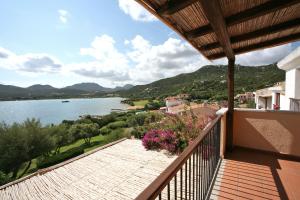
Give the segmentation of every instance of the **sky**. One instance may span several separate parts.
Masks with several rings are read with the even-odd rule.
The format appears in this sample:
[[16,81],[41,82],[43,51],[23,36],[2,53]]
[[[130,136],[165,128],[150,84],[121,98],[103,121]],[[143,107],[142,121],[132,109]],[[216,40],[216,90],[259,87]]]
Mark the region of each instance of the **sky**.
[[[184,40],[140,6],[133,0],[28,0],[24,1],[16,0],[1,0],[0,15],[0,84],[6,84],[27,87],[34,84],[49,84],[55,87],[62,87],[82,82],[94,82],[106,87],[122,86],[126,84],[146,84],[160,79],[194,71],[205,65],[212,64],[226,64],[225,59],[217,60],[213,62],[208,61]],[[275,63],[289,53],[296,47],[300,46],[300,42],[285,45],[241,55],[236,58],[238,64],[254,66]]]

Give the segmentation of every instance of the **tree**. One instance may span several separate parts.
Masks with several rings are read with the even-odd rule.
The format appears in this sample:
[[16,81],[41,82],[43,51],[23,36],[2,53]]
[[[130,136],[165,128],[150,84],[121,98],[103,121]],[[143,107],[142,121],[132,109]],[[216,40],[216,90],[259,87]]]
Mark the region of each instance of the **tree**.
[[5,184],[9,182],[10,180],[9,176],[3,172],[1,170],[0,172],[0,186]]
[[28,162],[23,172],[20,176],[24,175],[30,167],[32,159],[33,159],[41,155],[48,155],[53,148],[53,142],[45,128],[43,128],[41,124],[38,120],[32,119],[31,120],[27,119],[24,123],[20,124],[14,124],[10,126],[2,123],[0,126],[0,164],[0,170],[6,173],[13,172],[13,178],[16,178],[18,172],[20,168],[23,163]]
[[13,173],[12,177],[15,178],[21,165],[29,159],[27,152],[28,152],[28,148],[26,140],[27,140],[24,129],[18,124],[14,124],[8,127],[7,125],[2,123],[0,126],[1,133],[0,136],[0,170],[7,174],[12,171]]
[[27,171],[30,167],[32,159],[42,155],[44,156],[48,156],[50,152],[54,147],[54,144],[52,139],[48,133],[47,128],[43,128],[39,120],[37,120],[33,118],[34,119],[28,119],[21,125],[25,132],[27,149],[28,162],[27,166],[23,172],[20,176],[23,176]]
[[96,135],[99,134],[99,128],[98,124],[94,123],[90,124],[81,124],[81,129],[80,134],[82,139],[83,138],[85,142],[85,144],[90,145],[91,138]]
[[74,137],[78,139],[80,138],[84,139],[85,143],[85,144],[90,145],[90,141],[92,137],[98,134],[99,134],[99,125],[95,123],[90,123],[88,124],[75,124],[71,126],[69,130],[70,132],[73,136]]
[[61,125],[57,125],[49,127],[48,126],[49,133],[52,138],[54,142],[55,147],[55,151],[54,153],[56,154],[60,152],[60,148],[72,142],[73,141],[73,137],[71,133],[68,130],[68,128],[66,124],[59,124]]

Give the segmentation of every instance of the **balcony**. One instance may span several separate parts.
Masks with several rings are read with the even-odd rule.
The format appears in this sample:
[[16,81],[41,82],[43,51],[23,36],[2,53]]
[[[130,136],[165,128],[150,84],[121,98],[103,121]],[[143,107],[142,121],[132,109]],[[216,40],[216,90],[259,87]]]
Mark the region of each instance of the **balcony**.
[[300,184],[300,146],[298,145],[300,141],[300,134],[298,124],[300,121],[300,113],[279,111],[234,110],[233,143],[234,147],[232,151],[225,151],[226,141],[226,111],[224,111],[219,113],[219,117],[212,122],[203,133],[151,184],[136,198],[139,199],[296,199],[300,199],[300,192],[298,188]]
[[236,148],[232,153],[227,153],[221,164],[210,199],[286,199],[300,199],[300,190],[296,187],[300,185],[300,162],[294,160],[290,160],[283,157],[274,155],[267,153],[262,153],[258,151],[240,148]]

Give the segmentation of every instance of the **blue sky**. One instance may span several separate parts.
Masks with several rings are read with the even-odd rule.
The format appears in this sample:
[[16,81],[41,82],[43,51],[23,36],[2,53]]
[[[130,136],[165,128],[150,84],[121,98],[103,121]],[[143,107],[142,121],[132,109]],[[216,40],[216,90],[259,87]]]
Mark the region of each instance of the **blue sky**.
[[[24,1],[16,0],[2,0],[0,10],[0,61],[0,84],[11,84],[25,87],[34,84],[50,84],[57,87],[61,87],[80,82],[95,82],[107,87],[112,87],[128,83],[135,84],[142,84],[181,73],[191,72],[210,62],[197,53],[190,45],[183,41],[173,32],[138,5],[132,0],[74,0],[70,1],[62,0],[28,0]],[[291,44],[250,54],[237,58],[241,64],[251,64],[256,65],[277,62],[274,59],[284,56],[299,44]],[[215,63],[224,63],[223,59]],[[264,59],[259,55],[265,53]]]

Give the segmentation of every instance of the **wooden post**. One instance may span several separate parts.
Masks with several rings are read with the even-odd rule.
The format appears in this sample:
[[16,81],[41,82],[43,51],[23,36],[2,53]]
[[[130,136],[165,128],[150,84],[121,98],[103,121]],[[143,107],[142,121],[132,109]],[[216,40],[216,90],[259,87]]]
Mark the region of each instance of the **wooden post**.
[[226,146],[228,151],[232,151],[233,147],[233,122],[234,104],[234,69],[235,59],[228,59],[228,69],[227,78],[228,96],[228,106],[227,119],[227,123],[226,128],[227,126]]

